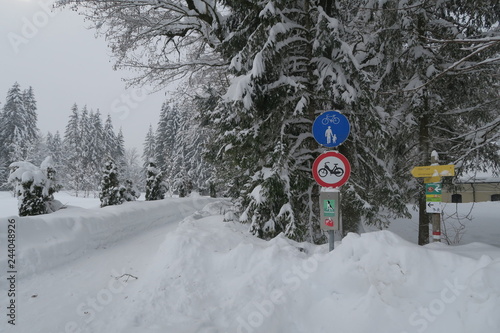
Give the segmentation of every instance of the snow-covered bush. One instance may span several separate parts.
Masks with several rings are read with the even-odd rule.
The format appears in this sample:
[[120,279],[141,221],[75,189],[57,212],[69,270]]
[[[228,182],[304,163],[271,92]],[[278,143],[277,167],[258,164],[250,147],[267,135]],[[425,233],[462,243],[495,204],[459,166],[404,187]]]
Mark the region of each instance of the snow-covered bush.
[[147,167],[146,192],[146,197],[145,195],[146,201],[160,200],[165,198],[166,188],[163,182],[163,173],[159,170],[158,170],[154,161],[150,160]]
[[121,185],[120,188],[120,194],[122,198],[122,202],[127,201],[134,201],[140,197],[140,192],[137,188],[133,183],[132,181],[127,179],[125,182],[125,185]]
[[101,183],[101,190],[99,196],[101,203],[101,207],[112,205],[119,205],[126,201],[134,201],[140,196],[140,192],[131,180],[125,180],[125,185],[119,185],[118,169],[114,161],[110,160],[104,165]]
[[109,161],[104,164],[102,179],[101,182],[101,191],[99,196],[101,203],[101,207],[112,205],[118,205],[123,202],[122,197],[120,193],[120,188],[118,178],[118,174],[116,165],[113,161]]
[[29,162],[23,161],[10,163],[10,174],[8,181],[14,188],[14,194],[18,199],[19,216],[29,216],[50,213],[59,209],[63,206],[59,201],[55,200],[53,194],[61,188],[57,181],[55,168],[51,157],[47,157],[42,163],[40,167],[38,167]]

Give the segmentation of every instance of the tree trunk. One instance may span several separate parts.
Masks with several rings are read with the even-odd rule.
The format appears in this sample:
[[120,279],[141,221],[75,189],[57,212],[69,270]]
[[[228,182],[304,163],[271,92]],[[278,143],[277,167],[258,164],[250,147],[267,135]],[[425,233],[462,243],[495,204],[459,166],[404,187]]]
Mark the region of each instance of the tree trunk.
[[[427,98],[428,97],[424,96],[424,109],[423,113],[420,118],[419,131],[419,147],[422,166],[430,165],[430,149],[429,126],[429,120],[428,103]],[[422,185],[419,190],[419,222],[418,245],[424,245],[429,243],[429,218],[426,212],[426,202],[425,191]]]

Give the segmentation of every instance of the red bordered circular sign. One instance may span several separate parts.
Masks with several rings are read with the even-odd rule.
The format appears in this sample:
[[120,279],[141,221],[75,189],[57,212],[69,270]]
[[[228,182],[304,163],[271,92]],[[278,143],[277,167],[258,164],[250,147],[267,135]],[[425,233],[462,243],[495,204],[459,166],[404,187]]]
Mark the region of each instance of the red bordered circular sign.
[[351,169],[350,163],[345,156],[337,152],[327,152],[322,154],[314,161],[312,169],[313,176],[319,185],[325,187],[330,187],[335,188],[344,185],[350,177]]

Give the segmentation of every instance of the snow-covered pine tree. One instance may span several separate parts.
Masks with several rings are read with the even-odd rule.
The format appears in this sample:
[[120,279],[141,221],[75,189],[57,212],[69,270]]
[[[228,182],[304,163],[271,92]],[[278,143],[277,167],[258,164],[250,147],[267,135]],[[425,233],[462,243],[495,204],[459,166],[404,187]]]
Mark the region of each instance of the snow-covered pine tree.
[[116,146],[114,150],[114,158],[120,168],[124,167],[125,160],[124,162],[125,156],[125,141],[123,133],[121,126],[120,128],[117,135],[116,136]]
[[14,193],[18,200],[19,216],[28,216],[44,214],[53,212],[61,208],[62,204],[54,198],[53,194],[58,191],[61,187],[58,182],[56,176],[56,171],[52,163],[51,157],[47,157],[42,163],[40,168],[29,162],[24,161],[14,162],[9,166],[11,171],[8,181],[11,183],[14,189]]
[[102,156],[108,156],[105,151],[104,132],[103,126],[99,110],[95,112],[90,112],[89,117],[89,132],[86,136],[87,140],[84,141],[88,144],[85,148],[88,161],[87,164],[87,171],[86,176],[90,183],[89,186],[89,190],[94,191],[98,188],[100,181],[100,172],[103,167],[103,163]]
[[169,188],[171,186],[172,174],[176,171],[173,162],[176,140],[176,136],[179,129],[179,122],[180,122],[178,109],[178,105],[170,102],[164,102],[161,109],[160,116],[155,136],[155,160],[159,169],[163,172],[165,179],[169,184]]
[[143,147],[143,153],[142,158],[144,162],[143,163],[144,168],[147,168],[148,165],[150,160],[154,158],[156,149],[155,142],[155,137],[152,125],[150,123],[149,129],[144,142]]
[[83,145],[82,134],[80,130],[80,115],[77,104],[74,104],[71,109],[71,113],[65,130],[63,144],[65,152],[64,157],[64,162],[65,184],[71,189],[75,191],[77,197],[82,189],[83,184],[83,173],[81,172],[83,157]]
[[166,190],[163,180],[163,175],[162,171],[158,169],[154,160],[150,160],[147,167],[146,182],[146,192],[145,197],[146,201],[151,201],[164,199]]
[[210,197],[216,197],[218,192],[223,196],[233,197],[228,192],[228,185],[233,183],[233,179],[227,179],[223,173],[215,172],[214,164],[216,165],[214,158],[217,155],[210,151],[209,147],[216,147],[214,131],[210,127],[212,117],[212,113],[216,108],[221,99],[221,93],[227,89],[226,83],[227,79],[226,73],[218,73],[218,79],[211,84],[202,87],[199,93],[193,99],[194,109],[198,110],[199,123],[205,134],[205,138],[201,152],[203,161],[205,161],[205,167],[203,172],[208,176],[204,185],[208,190]]
[[365,50],[365,57],[371,57],[373,86],[377,92],[377,108],[386,120],[383,129],[390,133],[386,158],[387,170],[406,192],[403,198],[413,197],[420,205],[420,221],[419,244],[426,244],[429,238],[423,186],[412,178],[409,171],[416,165],[430,165],[430,154],[432,150],[440,151],[445,163],[455,164],[459,173],[473,169],[499,170],[500,163],[496,143],[500,135],[496,129],[500,126],[498,88],[498,53],[500,41],[494,41],[494,36],[500,36],[500,31],[491,23],[499,21],[498,2],[486,0],[472,7],[468,1],[444,2],[419,1],[411,5],[401,5],[399,1],[388,1],[379,7],[377,3],[369,3],[371,9],[365,27],[370,28],[364,34],[366,43],[358,45]]
[[120,193],[120,186],[118,178],[118,170],[116,165],[114,161],[110,158],[108,160],[104,165],[102,172],[101,188],[99,196],[101,204],[99,205],[102,207],[113,205],[118,205],[124,202]]
[[44,185],[42,193],[44,202],[46,206],[46,212],[51,213],[57,211],[64,205],[53,197],[55,193],[62,189],[63,186],[59,183],[56,167],[52,156],[47,156],[40,165],[40,169],[45,177],[44,181]]
[[86,105],[82,109],[80,114],[79,129],[79,135],[81,139],[81,158],[79,168],[82,175],[81,180],[81,187],[84,197],[88,197],[94,189],[93,167],[92,163],[90,146],[91,148],[91,140],[90,136],[92,124],[91,121],[91,113],[93,114],[92,110],[89,111]]
[[105,152],[106,156],[111,156],[115,157],[115,152],[117,144],[117,138],[113,128],[112,119],[110,114],[108,114],[104,125],[104,132],[103,143],[105,148]]
[[22,95],[23,103],[23,107],[25,114],[26,121],[27,141],[32,144],[34,144],[36,140],[39,136],[37,125],[37,120],[38,118],[37,113],[37,109],[36,100],[34,94],[33,88],[30,86],[27,90],[23,91]]
[[140,192],[134,184],[132,180],[128,179],[124,181],[125,185],[121,185],[120,188],[119,192],[123,202],[128,201],[136,201],[140,196]]
[[[165,141],[165,147],[170,147],[164,149],[168,163],[168,168],[166,174],[166,179],[172,192],[177,192],[181,195],[186,196],[190,194],[192,190],[203,192],[207,192],[207,181],[210,176],[211,167],[206,161],[203,156],[204,145],[207,137],[206,130],[208,129],[201,126],[199,115],[200,111],[193,102],[189,99],[180,104],[178,104],[171,110],[176,110],[168,121],[166,129],[166,136],[171,139]],[[170,124],[176,124],[175,127]]]
[[57,168],[61,168],[63,164],[64,156],[65,155],[63,143],[59,131],[55,131],[57,132],[53,135],[52,133],[48,132],[46,139],[46,143],[49,156],[52,156],[54,164]]
[[[0,154],[4,157],[5,161],[4,168],[14,161],[23,161],[29,159],[32,155],[33,147],[38,141],[38,137],[36,109],[36,103],[33,92],[31,88],[25,92],[21,91],[20,85],[16,82],[9,90],[7,94],[6,102],[3,107],[2,118],[0,124]],[[6,179],[0,179],[0,183],[3,183]]]

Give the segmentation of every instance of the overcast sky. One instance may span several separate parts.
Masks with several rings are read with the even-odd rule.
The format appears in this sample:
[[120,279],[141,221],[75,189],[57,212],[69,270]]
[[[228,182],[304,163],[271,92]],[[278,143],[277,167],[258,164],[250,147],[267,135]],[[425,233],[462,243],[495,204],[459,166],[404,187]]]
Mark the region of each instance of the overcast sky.
[[38,126],[44,135],[49,131],[64,133],[72,105],[76,103],[80,108],[87,104],[88,109],[100,110],[104,122],[108,113],[111,114],[115,131],[122,127],[126,148],[137,147],[142,153],[142,146],[150,123],[156,128],[161,105],[165,98],[165,92],[159,92],[152,95],[143,94],[146,89],[134,88],[126,90],[122,78],[131,75],[124,71],[113,71],[111,54],[103,38],[95,38],[95,31],[87,29],[83,17],[68,9],[49,11],[55,0],[0,0],[0,107],[4,104],[7,92],[16,81],[24,89],[33,86],[38,108]]

